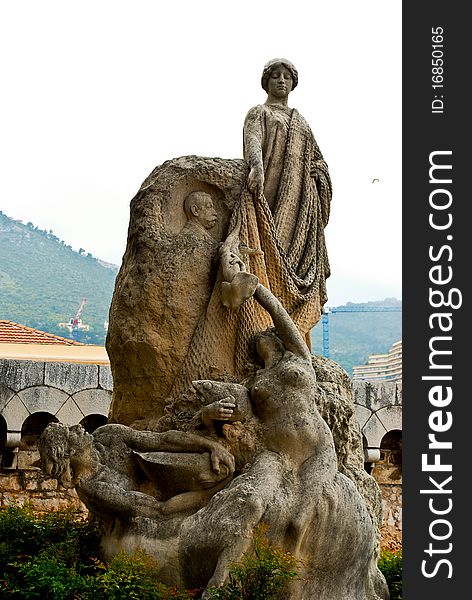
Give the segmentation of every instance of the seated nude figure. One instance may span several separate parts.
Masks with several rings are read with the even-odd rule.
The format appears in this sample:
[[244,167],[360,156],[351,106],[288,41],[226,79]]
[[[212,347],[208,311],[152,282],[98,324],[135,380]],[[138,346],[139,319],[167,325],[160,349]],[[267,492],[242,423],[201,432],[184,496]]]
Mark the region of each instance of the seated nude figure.
[[[206,503],[211,496],[229,482],[234,471],[234,459],[224,448],[214,441],[189,433],[170,431],[162,433],[135,430],[123,425],[111,424],[100,427],[93,434],[87,433],[81,425],[68,426],[58,423],[50,423],[39,439],[39,448],[43,471],[56,478],[64,488],[75,487],[79,497],[89,509],[103,517],[154,517],[183,511],[196,510]],[[164,501],[153,495],[137,490],[137,463],[134,456],[136,452],[210,453],[211,466],[213,473],[213,485],[208,487],[208,476],[201,489],[176,494]],[[192,482],[198,481],[199,474],[195,472]]]
[[[263,432],[262,449],[256,453],[247,469],[235,478],[204,507],[184,521],[180,539],[185,571],[193,585],[221,586],[228,576],[230,564],[239,561],[250,545],[254,527],[261,523],[268,524],[268,541],[290,551],[306,563],[306,572],[311,574],[310,580],[292,583],[284,599],[319,598],[323,600],[377,600],[385,597],[381,576],[376,567],[374,527],[364,501],[352,481],[338,472],[336,455],[332,433],[316,407],[316,378],[310,354],[305,342],[278,299],[259,283],[253,296],[271,315],[276,329],[256,334],[256,350],[264,366],[243,384],[250,392],[251,406],[246,409],[260,420]],[[211,420],[233,421],[241,404],[229,390],[228,394],[203,411],[202,417],[209,424]],[[193,557],[201,554],[200,544],[205,548],[206,566],[196,569]],[[197,390],[203,393],[205,381],[193,382]],[[346,569],[337,564],[341,556],[346,562]],[[204,592],[202,598],[210,598],[209,592]]]

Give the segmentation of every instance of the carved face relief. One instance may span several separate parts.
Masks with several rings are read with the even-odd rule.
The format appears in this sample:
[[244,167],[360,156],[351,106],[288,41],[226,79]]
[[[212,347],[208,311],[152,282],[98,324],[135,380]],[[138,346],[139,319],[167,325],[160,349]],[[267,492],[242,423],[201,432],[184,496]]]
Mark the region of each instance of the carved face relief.
[[198,204],[193,204],[192,211],[195,216],[200,224],[206,229],[210,229],[216,225],[217,219],[217,214],[214,208],[213,203],[211,197],[207,194],[202,194],[199,198]]
[[93,436],[86,431],[81,425],[77,425],[69,428],[69,447],[72,454],[79,453],[92,445],[93,441]]
[[287,68],[282,65],[279,65],[274,68],[270,74],[267,85],[268,87],[268,95],[277,98],[286,98],[292,89],[293,81],[291,73]]

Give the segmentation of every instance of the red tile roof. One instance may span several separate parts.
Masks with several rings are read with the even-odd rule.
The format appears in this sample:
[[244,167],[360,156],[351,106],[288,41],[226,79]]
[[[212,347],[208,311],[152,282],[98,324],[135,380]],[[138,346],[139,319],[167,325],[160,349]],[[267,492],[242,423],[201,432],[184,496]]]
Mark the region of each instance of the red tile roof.
[[85,345],[79,342],[35,329],[6,320],[0,320],[0,343],[36,344],[63,345]]

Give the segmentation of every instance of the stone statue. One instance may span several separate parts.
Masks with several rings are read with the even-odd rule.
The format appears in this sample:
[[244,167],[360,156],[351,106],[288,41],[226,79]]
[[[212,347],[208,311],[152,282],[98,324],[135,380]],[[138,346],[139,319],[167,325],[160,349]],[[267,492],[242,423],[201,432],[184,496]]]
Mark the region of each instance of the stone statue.
[[325,280],[330,275],[323,232],[329,217],[331,186],[328,170],[308,124],[295,109],[288,109],[288,97],[299,81],[295,66],[285,59],[273,59],[265,67],[261,79],[268,100],[250,110],[244,124],[244,161],[190,156],[169,160],[152,171],[132,201],[126,251],[115,285],[106,344],[115,383],[108,424],[89,435],[79,427],[48,425],[39,443],[44,469],[66,486],[75,486],[80,497],[103,526],[102,553],[105,561],[119,550],[144,549],[157,560],[163,583],[204,589],[203,598],[209,597],[209,587],[223,585],[231,562],[240,560],[249,547],[254,527],[265,523],[270,542],[293,552],[303,563],[302,579],[290,583],[285,600],[386,600],[388,593],[377,566],[381,505],[378,485],[363,469],[362,442],[348,377],[334,362],[311,355],[306,339],[326,300]]
[[[248,267],[281,301],[310,346],[309,332],[320,318],[321,310],[327,299],[325,282],[330,273],[325,243],[324,230],[328,222],[332,190],[328,169],[308,124],[297,110],[288,107],[289,94],[298,85],[298,73],[293,64],[285,59],[273,59],[265,65],[260,82],[267,93],[266,103],[250,108],[244,123],[244,156],[250,168],[247,182],[253,198],[243,196],[241,206],[247,226],[246,234],[249,239],[258,236],[265,260],[262,266],[255,261],[248,261]],[[253,218],[257,224],[257,235],[254,229]],[[268,281],[264,277],[264,272],[268,274]]]
[[[80,428],[50,424],[39,441],[44,470],[58,478],[64,486],[75,484],[79,495],[91,510],[108,524],[103,547],[115,548],[118,542],[131,550],[143,546],[161,565],[161,576],[168,583],[207,589],[224,584],[232,562],[240,560],[250,544],[253,528],[262,523],[268,526],[269,541],[293,552],[304,564],[304,578],[289,585],[285,598],[295,600],[322,597],[332,600],[376,600],[388,598],[384,580],[377,568],[378,530],[372,511],[353,481],[339,471],[333,436],[316,405],[317,381],[311,355],[300,333],[278,299],[261,284],[257,284],[254,294],[256,301],[271,315],[275,328],[255,335],[255,346],[262,365],[241,384],[206,380],[193,382],[198,394],[203,396],[201,419],[203,427],[215,433],[218,423],[230,427],[256,419],[260,424],[260,442],[244,467],[235,467],[234,458],[205,432],[195,433],[168,431],[164,433],[140,432],[121,425],[109,425],[99,428],[92,437]],[[175,465],[185,461],[186,451],[192,474],[182,482],[174,475]],[[211,453],[211,461],[205,469],[189,459],[196,452]],[[152,467],[148,453],[163,453],[164,459],[154,458],[159,468]],[[173,463],[167,456],[173,452],[177,453]],[[138,465],[142,465],[146,462],[142,473],[138,476]],[[207,590],[201,598],[212,597]]]
[[[211,496],[229,482],[234,471],[234,459],[221,445],[203,437],[178,431],[169,431],[162,433],[138,431],[122,425],[106,425],[99,428],[93,434],[87,433],[81,425],[68,427],[59,423],[51,423],[46,427],[39,440],[42,468],[48,474],[56,478],[65,489],[75,487],[79,497],[93,513],[104,519],[143,517],[155,518],[172,513],[198,509],[205,504]],[[176,470],[180,477],[174,481],[174,491],[168,484],[164,490],[158,481],[153,483],[147,476],[152,468],[152,457],[158,462],[159,457],[165,460],[166,471]],[[183,470],[178,463],[192,462],[190,453],[206,453],[209,457],[199,461],[193,460],[193,468],[187,469],[186,478],[182,478]],[[144,465],[145,473],[139,473],[139,464]]]
[[[254,297],[272,316],[276,328],[257,334],[255,344],[263,365],[245,384],[250,393],[252,408],[246,404],[245,410],[255,414],[263,426],[262,448],[253,458],[248,469],[237,477],[202,509],[184,521],[181,536],[181,544],[188,585],[201,575],[201,586],[209,578],[208,586],[219,586],[226,580],[229,565],[240,559],[249,546],[253,528],[262,522],[269,526],[269,541],[288,550],[304,561],[306,573],[317,573],[312,580],[292,584],[285,598],[322,598],[362,600],[385,597],[385,583],[376,566],[376,529],[364,500],[352,481],[338,471],[333,435],[316,407],[316,378],[310,354],[303,339],[284,308],[271,292],[259,284]],[[215,407],[210,405],[213,418],[228,422],[234,419],[234,410],[241,410],[241,404],[230,393]],[[214,553],[196,573],[194,556],[199,554],[201,547],[211,547]],[[339,558],[343,556],[343,568],[339,569]],[[204,383],[200,381],[199,390],[204,389]],[[362,553],[363,560],[355,560]],[[338,532],[334,539],[332,531]]]
[[[132,202],[127,247],[117,279],[110,314],[107,344],[114,380],[111,421],[127,424],[140,422],[144,428],[161,417],[167,404],[192,391],[192,381],[209,377],[245,377],[252,335],[271,326],[271,317],[251,298],[255,277],[279,299],[310,346],[309,332],[319,319],[326,297],[325,282],[329,272],[324,233],[330,210],[331,184],[327,167],[307,123],[296,110],[287,107],[289,93],[298,83],[298,74],[293,64],[283,58],[267,63],[262,76],[262,85],[268,94],[266,103],[250,109],[244,124],[244,161],[189,156],[166,162],[151,173]],[[183,209],[185,198],[211,196],[217,219],[199,230],[205,229],[207,246],[197,251],[188,249],[193,237],[186,239],[184,233],[198,228],[196,215]],[[221,261],[221,269],[212,269],[212,258],[218,244],[229,260]],[[238,254],[243,257],[247,275],[238,272]],[[175,335],[174,322],[180,319],[179,336]],[[189,302],[184,305],[185,290],[190,290]],[[230,266],[234,277],[222,272]],[[195,260],[183,264],[190,253]]]

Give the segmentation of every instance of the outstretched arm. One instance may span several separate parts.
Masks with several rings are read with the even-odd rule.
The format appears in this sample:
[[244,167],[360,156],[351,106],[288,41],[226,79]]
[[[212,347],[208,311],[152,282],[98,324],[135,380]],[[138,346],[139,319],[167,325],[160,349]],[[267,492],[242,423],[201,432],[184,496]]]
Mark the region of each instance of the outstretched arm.
[[191,433],[172,430],[161,433],[135,430],[127,427],[127,437],[126,441],[130,447],[138,451],[145,452],[161,451],[164,452],[208,452],[211,454],[211,461],[213,470],[218,474],[220,470],[220,463],[225,464],[232,475],[235,467],[234,457],[219,444],[210,439]]
[[271,316],[279,336],[287,350],[311,362],[311,354],[304,340],[286,310],[280,302],[269,290],[259,283],[254,294],[255,298],[259,303]]

